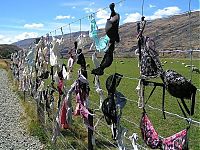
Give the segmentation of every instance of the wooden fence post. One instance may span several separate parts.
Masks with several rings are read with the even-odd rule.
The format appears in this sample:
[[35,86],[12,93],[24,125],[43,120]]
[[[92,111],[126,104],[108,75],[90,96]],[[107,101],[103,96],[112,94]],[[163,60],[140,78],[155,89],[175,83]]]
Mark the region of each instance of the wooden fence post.
[[[88,150],[93,150],[93,141],[92,143],[93,137],[93,116],[89,114],[88,117],[89,124],[88,131]],[[91,110],[88,111],[92,114],[93,114],[93,111]]]

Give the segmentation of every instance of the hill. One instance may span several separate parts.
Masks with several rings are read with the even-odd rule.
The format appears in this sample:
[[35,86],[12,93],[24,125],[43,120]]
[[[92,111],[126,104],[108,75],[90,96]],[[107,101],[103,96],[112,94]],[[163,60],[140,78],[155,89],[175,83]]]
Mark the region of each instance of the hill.
[[10,54],[17,51],[18,51],[22,49],[15,45],[4,44],[0,44],[0,58],[5,58],[6,59],[10,58]]
[[[195,11],[197,12],[192,12],[191,15],[190,20],[188,13],[183,14],[179,15],[170,16],[170,17],[147,21],[147,24],[144,33],[145,36],[148,36],[154,39],[156,43],[156,46],[157,50],[177,50],[175,49],[182,50],[186,50],[190,49],[190,40],[191,42],[192,49],[200,49],[199,38],[200,21],[199,20],[199,11]],[[128,23],[121,25],[119,30],[120,38],[121,40],[119,44],[117,44],[116,51],[118,54],[124,54],[128,55],[133,54],[135,53],[131,52],[137,48],[136,29],[136,22],[131,22],[133,23]],[[14,43],[13,44],[23,48],[27,48],[34,40],[35,39],[26,39],[21,41]],[[86,34],[87,38],[85,45],[85,53],[89,48],[92,42],[88,36],[88,31],[82,31],[81,33]],[[73,42],[70,43],[69,34],[65,34],[64,37],[66,40],[66,47],[73,47]],[[74,41],[80,34],[80,32],[76,32],[71,34],[71,41]],[[105,35],[105,33],[104,29],[101,29],[99,33],[100,37],[104,35]],[[62,36],[58,36],[59,39]]]

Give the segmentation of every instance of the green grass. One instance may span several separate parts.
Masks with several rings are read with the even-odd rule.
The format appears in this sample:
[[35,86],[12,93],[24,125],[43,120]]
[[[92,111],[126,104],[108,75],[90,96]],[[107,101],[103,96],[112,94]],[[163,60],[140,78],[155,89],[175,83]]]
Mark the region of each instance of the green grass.
[[[73,124],[70,130],[62,130],[61,133],[65,137],[59,136],[56,147],[52,147],[48,138],[46,144],[46,149],[66,149],[63,143],[63,140],[67,146],[69,142],[75,149],[84,149],[82,142],[87,148],[87,133],[82,120],[80,116],[75,116],[77,117],[73,117]],[[187,123],[185,120],[172,116],[166,114],[167,119],[163,119],[162,112],[148,108],[146,108],[149,117],[155,128],[161,136],[166,137],[170,136],[178,132],[187,127]],[[141,116],[142,110],[138,108],[137,103],[138,97],[135,89],[138,83],[138,80],[132,80],[125,78],[123,78],[117,90],[123,93],[127,98],[137,102],[127,101],[125,108],[123,110],[123,117],[139,125]],[[127,77],[132,77],[139,78],[139,72],[137,59],[133,58],[115,58],[112,65],[108,68],[104,70],[106,74],[112,74],[116,72],[120,73]],[[169,62],[162,67],[165,69],[172,69],[178,72],[184,76],[189,79],[191,78],[191,73],[189,68],[185,68],[181,63],[190,64],[190,59],[161,59],[162,62],[166,61]],[[192,124],[189,133],[189,148],[193,150],[200,150],[200,128]],[[182,116],[182,113],[174,97],[170,96],[168,92],[166,92],[165,101],[165,110],[174,113],[178,114]],[[95,109],[98,107],[93,103],[99,104],[99,97],[93,87],[94,87],[93,81],[94,77],[90,71],[88,71],[88,78],[90,85],[90,97],[89,97],[91,109]],[[154,93],[148,102],[148,104],[154,107],[161,109],[162,103],[162,88],[157,87]],[[145,145],[142,139],[139,127],[122,119],[121,124],[128,129],[127,136],[130,136],[133,132],[138,133],[139,137],[139,144]],[[96,128],[98,132],[102,134],[111,141],[115,143],[112,139],[111,134],[111,130],[107,127],[105,119],[103,119]],[[94,149],[103,149],[105,148],[102,143],[112,149],[116,149],[104,139],[95,134],[96,140],[96,146],[94,146]],[[200,92],[197,92],[196,99],[195,114],[191,118],[198,121],[200,120],[200,101],[199,103],[200,96]],[[192,73],[192,83],[198,88],[200,88],[200,74]],[[69,88],[72,83],[77,77],[77,71],[80,66],[76,64],[74,67],[73,78],[74,80],[66,81],[65,84]],[[33,135],[39,135],[45,130],[41,131],[38,125],[35,129],[34,124],[32,126],[34,133]],[[105,90],[105,82],[108,76],[104,75],[100,77],[100,81],[103,89]],[[89,70],[93,70],[94,66],[90,58],[85,59],[90,66]],[[50,130],[47,132],[50,137],[52,134],[52,125],[50,121],[45,125],[48,125]],[[148,97],[152,87],[147,87],[145,90],[145,97]],[[200,60],[193,60],[193,64],[199,68],[200,68]],[[103,114],[100,112],[96,112],[98,116]],[[130,145],[130,141],[125,140],[127,144]],[[95,124],[98,118],[94,118],[94,122]],[[155,80],[156,81],[161,82],[160,78]],[[75,107],[75,100],[73,103],[73,107]],[[189,106],[189,101],[185,100],[188,104]],[[66,65],[66,58],[64,62]],[[122,60],[124,64],[120,63]],[[33,106],[30,105],[28,108]],[[103,94],[106,96],[106,93]],[[46,140],[46,137],[43,138]]]
[[[161,136],[166,137],[170,136],[180,131],[188,126],[187,122],[182,119],[168,115],[166,115],[167,119],[163,119],[162,112],[148,108],[147,107],[147,112],[155,128]],[[131,58],[115,58],[114,62],[110,67],[105,70],[105,73],[110,74],[117,72],[125,76],[130,77],[135,77],[135,78],[139,77],[139,70],[137,66],[137,59]],[[172,69],[178,72],[184,76],[189,79],[191,78],[191,73],[189,68],[185,68],[185,65],[180,64],[183,62],[186,64],[190,64],[190,59],[161,59],[162,62],[167,61],[168,63],[164,65],[163,69]],[[135,89],[139,81],[123,78],[117,90],[121,92],[129,99],[136,101],[139,100]],[[137,103],[128,101],[123,111],[123,116],[130,121],[137,123],[139,126],[142,110],[137,107]],[[200,149],[200,128],[192,125],[189,131],[189,145],[190,149],[196,150]],[[171,96],[166,91],[165,102],[165,110],[174,113],[178,114],[182,116],[182,113],[175,98]],[[162,88],[157,87],[154,93],[148,102],[148,104],[154,107],[161,109],[162,103]],[[92,103],[94,102],[98,104],[99,102],[99,97],[93,88],[94,87],[93,80],[93,74],[92,76],[89,71],[88,73],[91,90],[90,93],[90,100],[91,108],[94,109],[98,107]],[[129,129],[128,136],[135,132],[140,136],[139,144],[144,144],[141,138],[140,129],[136,126],[122,119],[122,125]],[[103,123],[107,123],[103,119],[102,123],[97,126],[98,131],[100,132],[112,142],[111,134],[111,130],[106,127]],[[199,109],[200,101],[199,103],[200,93],[197,91],[196,99],[195,114],[191,118],[195,120],[200,120],[200,113]],[[200,88],[200,74],[192,73],[192,83],[198,88]],[[105,91],[105,82],[108,76],[104,75],[100,77],[100,81],[103,88]],[[145,97],[148,97],[152,88],[153,87],[147,87],[145,91]],[[199,68],[200,68],[200,60],[193,60],[193,64]],[[91,59],[87,59],[87,63],[90,64],[90,71],[94,67],[91,61]],[[124,61],[124,64],[120,63],[121,60]],[[163,82],[159,79],[157,79],[158,82]],[[97,138],[98,141],[102,140],[101,138]],[[76,78],[76,71],[74,71],[75,75]],[[76,70],[78,67],[76,64]],[[185,100],[187,101],[189,106],[189,101]],[[96,147],[98,150],[98,145]],[[106,96],[106,93],[103,94]],[[102,141],[106,142],[105,140]]]
[[[147,107],[147,112],[155,128],[161,136],[166,137],[170,136],[186,128],[188,125],[186,121],[182,119],[168,115],[166,115],[167,119],[163,119],[162,112],[148,108]],[[74,139],[74,134],[83,142],[86,147],[87,145],[87,133],[85,128],[80,117],[73,117],[74,121],[71,130],[66,130],[61,132],[65,138],[59,138],[60,140],[57,145],[62,144],[61,141],[66,141],[72,145],[77,149],[85,149],[75,137]],[[104,71],[107,74],[112,74],[116,72],[120,73],[127,77],[132,77],[139,78],[139,71],[137,61],[137,59],[133,58],[115,58],[112,65]],[[167,61],[168,63],[164,65],[163,69],[172,69],[178,72],[184,76],[189,79],[191,78],[191,73],[189,68],[185,68],[181,63],[190,64],[190,59],[161,59],[162,62]],[[136,101],[139,100],[135,89],[138,83],[138,80],[132,80],[125,78],[123,78],[117,90],[121,92],[129,99]],[[137,107],[137,103],[128,101],[123,111],[123,117],[139,125],[142,112],[142,110]],[[94,110],[98,108],[94,103],[99,104],[99,97],[94,88],[93,79],[94,81],[94,76],[90,74],[92,69],[94,66],[90,58],[86,59],[88,64],[90,64],[90,68],[88,68],[88,78],[90,85],[90,108]],[[199,127],[192,125],[189,131],[189,145],[190,149],[195,150],[200,149],[200,142]],[[171,96],[166,91],[165,104],[165,110],[174,113],[178,114],[182,116],[181,111],[177,103],[175,98]],[[150,99],[148,104],[154,107],[161,109],[162,103],[162,92],[161,88],[157,87],[154,93]],[[142,139],[139,127],[122,119],[121,124],[128,129],[127,136],[130,136],[133,132],[138,133],[139,137],[139,144],[145,145]],[[111,131],[106,124],[106,121],[103,119],[98,125],[96,129],[100,133],[110,140],[111,142],[115,143],[111,137]],[[105,148],[102,143],[112,149],[116,149],[107,141],[101,137],[95,134],[96,140],[96,146],[94,146],[94,149],[103,149]],[[197,91],[196,100],[195,115],[191,118],[196,120],[200,120],[199,101],[198,102],[200,95]],[[75,64],[74,68],[73,77],[74,80],[66,81],[65,84],[69,89],[69,87],[77,77],[77,71],[80,66]],[[199,74],[192,73],[192,83],[198,88],[200,88]],[[104,75],[100,77],[100,81],[103,89],[105,90],[105,83],[108,75]],[[147,87],[145,91],[145,97],[148,97],[152,87]],[[193,64],[199,68],[200,68],[200,60],[193,60]],[[95,124],[98,117],[102,115],[101,111],[96,113],[97,117],[93,119]],[[130,141],[125,140],[127,144],[130,145]],[[159,78],[154,81],[162,82]],[[62,61],[66,64],[66,58]],[[75,107],[75,100],[72,106]],[[122,60],[124,64],[120,63]],[[106,96],[106,93],[103,94]]]

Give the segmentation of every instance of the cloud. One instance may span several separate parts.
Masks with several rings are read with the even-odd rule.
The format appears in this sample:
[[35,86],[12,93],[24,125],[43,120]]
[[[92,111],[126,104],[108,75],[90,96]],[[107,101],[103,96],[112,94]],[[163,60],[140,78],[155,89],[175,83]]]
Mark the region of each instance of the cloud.
[[119,6],[122,7],[123,5],[123,3],[119,3]]
[[41,23],[33,23],[31,24],[26,24],[25,23],[24,28],[31,29],[36,29],[43,28],[45,26]]
[[15,41],[17,41],[29,38],[34,38],[38,37],[38,33],[34,32],[24,32],[20,34],[15,36],[14,38],[17,40]]
[[97,25],[98,24],[101,24],[99,25],[104,24],[105,24],[110,15],[108,11],[105,10],[100,8],[101,9],[98,9],[96,16],[96,18],[100,20],[97,20]]
[[72,9],[75,9],[77,7],[73,6]]
[[14,35],[11,33],[10,35],[6,34],[4,35],[0,35],[0,44],[9,44],[22,40],[29,38],[34,38],[38,37],[38,33],[34,32],[23,32],[23,33],[15,35]]
[[[78,23],[71,25],[71,32],[76,32],[80,31],[80,24]],[[82,24],[81,26],[81,30],[84,31],[88,31],[90,28],[89,24]],[[69,32],[68,28],[65,33],[69,33]]]
[[88,5],[91,6],[95,4],[95,2],[92,2]]
[[155,8],[157,6],[155,5],[149,4],[150,9],[151,8]]
[[91,8],[86,8],[88,7],[84,8],[84,11],[87,13],[91,13],[95,11]]
[[136,13],[128,14],[127,13],[126,19],[122,22],[124,23],[131,22],[135,22],[140,20],[141,18],[141,14],[137,12]]
[[3,40],[5,36],[4,35],[0,35],[0,40]]
[[163,9],[159,9],[151,16],[147,16],[146,18],[150,20],[153,20],[154,19],[166,17],[171,15],[175,15],[179,13],[180,13],[181,9],[176,6],[170,6],[172,7],[167,7]]
[[[152,20],[165,17],[173,15],[175,15],[181,12],[181,9],[175,6],[171,6],[173,7],[167,7],[163,9],[159,9],[156,11],[155,11],[153,15],[149,16],[145,16],[146,18],[146,20]],[[136,12],[137,13],[126,14],[126,18],[123,22],[123,23],[132,22],[136,22],[140,20],[142,16],[140,13]]]
[[15,42],[13,38],[12,37],[8,37],[3,35],[0,35],[0,44],[10,44],[14,42]]
[[200,7],[199,9],[195,9],[191,10],[191,12],[200,11]]
[[59,15],[58,17],[57,15],[55,19],[57,20],[70,19],[72,17],[70,15],[66,16]]

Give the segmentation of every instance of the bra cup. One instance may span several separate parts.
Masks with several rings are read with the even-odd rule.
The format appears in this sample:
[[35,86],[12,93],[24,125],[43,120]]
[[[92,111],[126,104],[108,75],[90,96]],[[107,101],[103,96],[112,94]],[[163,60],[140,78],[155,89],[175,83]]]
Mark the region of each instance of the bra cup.
[[158,134],[154,128],[146,113],[144,113],[141,119],[141,122],[140,127],[141,125],[140,129],[141,128],[142,137],[145,142],[150,148],[155,149],[161,148],[162,142],[158,135]]
[[180,132],[173,135],[169,137],[163,139],[162,142],[162,149],[165,150],[170,150],[172,149],[177,150],[175,149],[179,150],[177,149],[184,150],[188,150],[188,144],[187,140],[188,142],[187,135],[187,129],[185,129],[181,131]]
[[188,145],[187,132],[189,128],[187,129],[185,129],[171,136],[166,138],[160,139],[158,134],[154,128],[146,113],[144,112],[142,117],[141,120],[140,126],[142,135],[142,137],[145,142],[150,148],[155,149],[172,150],[188,150]]

